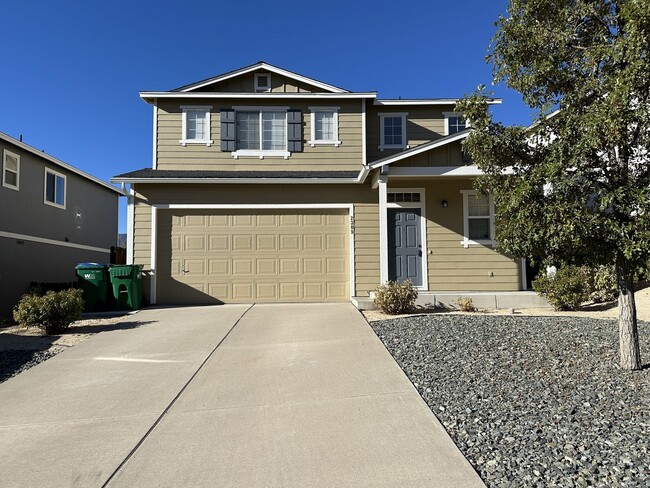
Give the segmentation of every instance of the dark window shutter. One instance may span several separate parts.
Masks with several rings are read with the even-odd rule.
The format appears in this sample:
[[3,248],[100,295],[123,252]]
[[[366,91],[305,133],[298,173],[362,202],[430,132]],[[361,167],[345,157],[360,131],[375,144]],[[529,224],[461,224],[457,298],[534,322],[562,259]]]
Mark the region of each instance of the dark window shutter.
[[287,145],[288,152],[303,152],[303,133],[302,112],[299,110],[288,110],[287,115],[287,126],[288,130]]
[[235,142],[235,111],[231,109],[222,109],[220,112],[221,147],[221,151],[236,151]]

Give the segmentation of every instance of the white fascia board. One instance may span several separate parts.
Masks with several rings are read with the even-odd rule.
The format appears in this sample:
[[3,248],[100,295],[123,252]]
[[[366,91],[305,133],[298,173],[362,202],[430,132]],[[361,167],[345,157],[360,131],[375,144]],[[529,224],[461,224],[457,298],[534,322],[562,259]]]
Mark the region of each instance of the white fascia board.
[[[447,105],[454,104],[463,99],[448,98],[446,99],[377,99],[374,101],[374,105],[391,106],[414,105]],[[489,99],[487,103],[490,105],[495,104],[501,104],[503,99]]]
[[30,146],[0,131],[0,139],[4,140],[22,149],[59,166],[60,167],[65,169],[80,176],[115,192],[122,196],[126,195],[123,191],[98,178],[91,175],[68,164],[44,152]]
[[430,167],[397,167],[391,168],[390,178],[399,177],[469,177],[480,176],[484,174],[476,165],[471,165],[469,166],[452,166]]
[[147,183],[151,184],[172,183],[176,184],[180,183],[203,184],[355,184],[361,182],[360,177],[354,178],[127,178],[123,179],[119,178],[112,178],[111,182],[122,183],[138,184]]
[[190,92],[194,90],[238,76],[252,72],[261,69],[277,74],[327,90],[338,93],[346,93],[348,91],[332,85],[307,77],[292,72],[263,62],[261,62],[241,69],[229,72],[220,76],[214,77],[202,83],[191,85],[180,92]]
[[446,136],[442,139],[428,143],[422,145],[402,152],[394,155],[374,162],[367,165],[368,169],[375,169],[412,156],[452,143],[465,138],[469,135],[469,132],[462,132],[451,136]]
[[161,99],[263,99],[267,100],[276,99],[369,99],[367,98],[376,99],[377,92],[356,92],[352,93],[348,92],[338,93],[280,93],[268,92],[252,93],[218,92],[192,92],[188,93],[178,92],[140,92],[139,97],[149,104],[156,98]]

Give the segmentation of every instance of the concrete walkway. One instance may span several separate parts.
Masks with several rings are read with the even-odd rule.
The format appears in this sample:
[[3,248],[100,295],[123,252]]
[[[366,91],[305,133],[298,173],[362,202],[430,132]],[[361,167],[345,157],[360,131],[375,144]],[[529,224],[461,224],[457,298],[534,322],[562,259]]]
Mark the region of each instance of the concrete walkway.
[[309,304],[202,307],[145,310],[133,316],[133,328],[102,333],[0,385],[0,486],[148,487],[152,486],[233,487],[455,487],[484,486],[363,318],[351,305]]

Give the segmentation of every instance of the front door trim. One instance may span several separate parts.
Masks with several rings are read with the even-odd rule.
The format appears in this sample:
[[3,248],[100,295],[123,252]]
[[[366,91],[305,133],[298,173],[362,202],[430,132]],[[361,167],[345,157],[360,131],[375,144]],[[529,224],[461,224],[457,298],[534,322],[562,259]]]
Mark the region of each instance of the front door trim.
[[[420,208],[420,238],[422,246],[422,285],[416,288],[421,291],[428,291],[428,255],[427,238],[426,215],[426,195],[425,188],[391,188],[386,188],[386,194],[391,193],[420,193],[420,202],[403,202],[385,203],[385,208],[379,210],[384,220],[387,221],[387,208]],[[385,280],[387,280],[388,261],[388,230],[386,224],[385,228],[380,237],[381,241],[386,252],[382,257],[382,270],[386,270],[386,276]]]

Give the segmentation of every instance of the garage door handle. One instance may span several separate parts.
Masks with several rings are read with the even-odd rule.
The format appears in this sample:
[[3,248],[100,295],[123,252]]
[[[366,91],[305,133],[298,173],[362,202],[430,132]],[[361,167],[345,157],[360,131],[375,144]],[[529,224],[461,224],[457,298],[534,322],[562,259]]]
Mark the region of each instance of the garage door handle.
[[189,273],[189,270],[187,270],[183,267],[181,271],[184,276],[186,274]]

